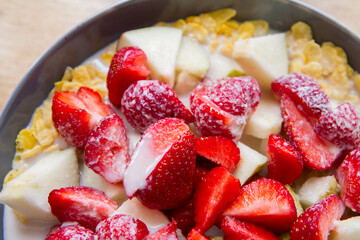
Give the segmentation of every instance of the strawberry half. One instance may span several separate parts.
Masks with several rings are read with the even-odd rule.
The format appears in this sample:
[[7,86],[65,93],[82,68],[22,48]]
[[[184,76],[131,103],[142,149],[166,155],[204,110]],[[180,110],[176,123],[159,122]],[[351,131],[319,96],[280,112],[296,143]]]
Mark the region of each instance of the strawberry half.
[[195,123],[197,131],[203,136],[222,136],[236,140],[240,139],[244,127],[247,119],[250,114],[253,113],[260,100],[260,88],[256,80],[249,76],[244,76],[240,77],[226,78],[215,81],[208,80],[198,85],[198,87],[191,92],[190,100],[191,110],[195,118]]
[[81,87],[77,93],[67,91],[55,92],[52,102],[52,118],[54,125],[58,132],[65,140],[68,144],[80,148],[84,148],[90,133],[100,120],[110,114],[114,113],[110,106],[104,103],[103,102],[99,94],[91,89],[86,87]]
[[109,216],[113,212],[117,209],[118,205],[101,191],[88,187],[68,187],[66,188],[56,189],[50,192],[48,199],[51,208],[51,212],[55,215],[60,222],[67,222],[76,221],[88,229],[95,230],[96,225],[101,221]]
[[94,232],[78,224],[68,225],[70,224],[64,224],[60,226],[56,226],[51,229],[49,234],[46,236],[45,240],[60,240],[58,239],[65,240],[96,240],[97,238]]
[[276,232],[282,232],[290,229],[297,216],[295,204],[293,198],[290,193],[283,184],[272,179],[260,178],[242,187],[238,197],[223,213],[224,216],[232,216],[242,221],[245,221],[260,225]]
[[129,151],[129,146],[126,134],[126,130],[122,120],[117,114],[112,114],[103,119],[92,132],[91,132],[84,150],[86,165],[95,172],[101,175],[104,179],[110,183],[118,183],[123,181],[125,171],[127,164],[130,160]]
[[303,162],[302,158],[300,154],[293,146],[280,136],[273,134],[272,133],[269,137],[268,143],[266,147],[268,158],[268,177],[272,179],[276,180],[284,184],[291,184],[301,176],[303,169]]
[[195,219],[194,221],[195,216],[194,212],[193,199],[191,199],[187,204],[179,208],[173,210],[165,211],[164,212],[169,219],[171,220],[171,219],[175,220],[177,224],[177,228],[181,230],[182,234],[185,236],[187,236],[191,230],[195,225]]
[[343,213],[345,209],[345,207],[338,196],[334,195],[330,195],[312,206],[308,208],[298,217],[296,221],[293,225],[290,232],[290,238],[293,240],[327,240],[330,231],[334,226],[335,222],[339,220]]
[[354,105],[350,103],[344,103],[334,109],[323,114],[321,116],[315,125],[315,130],[318,134],[326,139],[332,143],[335,144],[343,149],[352,150],[360,146],[360,113]]
[[193,179],[195,168],[195,159],[196,155],[195,151],[194,136],[190,131],[189,127],[181,120],[176,118],[166,118],[157,122],[148,128],[145,132],[135,148],[131,158],[131,160],[125,173],[124,185],[126,193],[130,199],[135,196],[145,205],[151,208],[164,209],[173,209],[185,205],[190,198],[193,192]]
[[216,167],[207,173],[204,177],[203,181],[199,183],[195,191],[194,196],[194,202],[195,224],[195,229],[201,233],[206,232],[215,222],[222,213],[226,207],[236,199],[241,186],[239,180],[232,175],[226,168],[222,167]]
[[130,240],[143,240],[149,233],[147,226],[143,222],[128,215],[120,214],[116,214],[102,221],[97,225],[96,230],[96,234],[99,240],[127,239]]
[[154,234],[145,238],[145,240],[178,240],[177,233],[176,234],[177,226],[177,225],[175,221],[173,219],[173,221],[163,228],[159,230]]
[[232,172],[235,168],[237,164],[240,160],[240,150],[233,141],[227,138],[220,136],[211,136],[209,137],[201,137],[195,138],[196,153],[217,164],[224,167],[229,171]]
[[107,77],[107,84],[109,99],[112,104],[117,107],[121,107],[121,101],[123,94],[128,87],[133,83],[137,81],[146,79],[150,72],[146,65],[147,59],[145,53],[141,49],[133,47],[124,47],[117,51],[114,55],[111,61]]
[[280,99],[285,93],[296,103],[302,106],[305,112],[312,117],[319,118],[321,114],[330,110],[330,106],[329,99],[327,95],[316,80],[309,76],[301,73],[292,73],[274,80],[271,85],[272,90],[276,96]]
[[340,166],[338,168],[336,172],[336,177],[340,186],[340,194],[341,198],[345,205],[353,210],[353,211],[360,212],[360,174],[359,176],[360,168],[360,148],[356,148],[358,149],[354,150],[347,155]]
[[209,240],[211,239],[206,236],[197,231],[198,230],[192,229],[188,235],[187,238],[187,240]]
[[179,99],[167,83],[161,82],[157,80],[141,80],[143,81],[138,81],[130,86],[124,93],[122,100],[122,111],[129,123],[136,129],[141,132],[143,132],[151,125],[164,118],[173,117],[183,119],[186,123],[190,123],[194,121],[194,119],[191,113]]
[[275,236],[275,234],[266,229],[251,223],[243,222],[233,217],[227,216],[223,218],[221,225],[221,229],[223,230],[224,234],[224,240],[246,240],[250,239],[263,240],[278,240],[280,239]]
[[287,95],[283,95],[281,102],[281,107],[282,115],[284,122],[284,127],[285,131],[289,137],[291,144],[295,146],[302,156],[305,166],[311,169],[316,170],[324,170],[330,168],[340,154],[340,149],[334,145],[319,137],[316,133],[310,121],[297,107],[293,100],[290,99]]

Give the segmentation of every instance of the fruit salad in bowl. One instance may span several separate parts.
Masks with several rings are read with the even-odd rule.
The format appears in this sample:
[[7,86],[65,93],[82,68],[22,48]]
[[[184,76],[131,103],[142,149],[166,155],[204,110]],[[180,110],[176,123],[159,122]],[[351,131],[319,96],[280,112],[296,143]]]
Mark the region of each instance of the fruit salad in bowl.
[[74,68],[68,67],[47,98],[34,112],[28,125],[17,134],[12,170],[6,175],[0,197],[0,202],[5,204],[5,239],[183,239],[356,239],[360,229],[359,149],[360,139],[359,85],[360,75],[349,64],[344,50],[330,42],[315,43],[311,27],[305,22],[296,22],[286,31],[271,30],[268,22],[262,19],[242,21],[235,20],[236,10],[228,7],[214,11],[123,32],[119,39]]

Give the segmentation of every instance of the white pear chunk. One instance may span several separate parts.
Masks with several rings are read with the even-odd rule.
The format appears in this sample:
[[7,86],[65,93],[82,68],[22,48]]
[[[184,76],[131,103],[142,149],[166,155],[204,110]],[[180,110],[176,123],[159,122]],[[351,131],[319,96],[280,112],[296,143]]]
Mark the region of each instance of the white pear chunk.
[[109,197],[120,205],[127,199],[126,193],[122,184],[123,183],[114,184],[108,183],[103,177],[96,173],[91,169],[87,167],[85,163],[83,163],[80,168],[81,174],[81,185],[91,187],[99,190],[102,191]]
[[270,90],[271,82],[275,79],[288,73],[288,67],[289,63],[286,42],[285,33],[279,33],[277,34],[273,34],[252,38],[237,40],[234,44],[233,57],[240,65],[244,69],[245,73],[254,77],[258,81],[261,88]]
[[254,113],[250,117],[247,121],[247,123],[244,130],[244,134],[251,135],[258,138],[263,139],[267,139],[270,134],[276,134],[280,133],[283,119],[281,114],[280,103],[275,97],[270,94],[262,94],[260,101]]
[[334,230],[330,231],[329,240],[358,240],[360,236],[360,216],[356,216],[348,219],[337,222],[337,223]]
[[122,34],[118,42],[117,47],[118,51],[121,47],[130,46],[138,47],[144,51],[147,57],[147,65],[151,73],[150,75],[151,79],[157,79],[166,82],[173,88],[175,81],[175,64],[182,37],[182,30],[170,27],[149,27],[128,31]]
[[234,176],[240,180],[241,185],[244,185],[250,177],[257,173],[267,162],[267,157],[263,155],[242,143],[238,141],[237,146],[240,150],[240,156],[241,158],[235,169],[232,173]]
[[156,209],[151,209],[143,205],[140,201],[135,198],[130,199],[125,201],[112,215],[121,214],[131,215],[133,217],[140,220],[145,223],[151,235],[153,234],[170,223],[167,217],[160,211]]
[[3,189],[0,194],[0,201],[13,209],[24,217],[24,221],[53,222],[57,222],[56,216],[52,215],[48,201],[48,195],[52,190],[71,186],[79,186],[79,177],[78,162],[75,150],[73,147],[62,151],[56,151],[44,156],[33,165],[27,169],[22,173],[4,184]]
[[240,72],[244,72],[244,71],[241,67],[235,60],[217,52],[216,52],[212,54],[211,53],[210,62],[210,67],[207,74],[207,78],[215,80],[227,77],[230,72],[234,70],[236,70]]
[[323,198],[329,195],[333,194],[337,194],[339,190],[339,186],[334,176],[325,176],[321,177],[311,177],[308,179],[306,181],[301,187],[298,192],[299,200],[303,207],[307,208],[311,206],[319,201]]
[[178,96],[179,97],[184,96],[184,95],[189,97],[191,91],[195,88],[196,88],[202,79],[198,76],[196,76],[189,72],[184,70],[184,71],[179,72],[176,76],[176,83],[173,89]]

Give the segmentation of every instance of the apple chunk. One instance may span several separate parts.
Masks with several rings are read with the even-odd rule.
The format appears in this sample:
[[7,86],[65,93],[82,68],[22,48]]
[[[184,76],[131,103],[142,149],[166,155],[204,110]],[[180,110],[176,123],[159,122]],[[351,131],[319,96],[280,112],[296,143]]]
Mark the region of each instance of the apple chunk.
[[345,240],[343,239],[350,240],[355,240],[359,239],[360,233],[360,216],[356,216],[345,220],[340,221],[336,224],[335,229],[330,232],[329,240]]
[[125,32],[121,35],[117,44],[117,50],[126,46],[132,46],[137,47],[143,50],[147,57],[147,64],[151,72],[150,77],[167,83],[173,88],[175,81],[175,67],[176,59],[181,42],[182,36],[182,30],[170,27],[148,27]]

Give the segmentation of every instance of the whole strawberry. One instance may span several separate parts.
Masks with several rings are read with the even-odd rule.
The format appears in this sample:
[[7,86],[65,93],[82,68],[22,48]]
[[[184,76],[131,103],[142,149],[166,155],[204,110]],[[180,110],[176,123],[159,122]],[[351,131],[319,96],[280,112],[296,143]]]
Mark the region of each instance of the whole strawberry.
[[94,232],[78,224],[72,224],[66,223],[60,226],[56,226],[51,229],[49,233],[46,237],[45,240],[91,240],[96,240],[97,238]]
[[150,73],[146,65],[147,59],[145,53],[141,49],[133,47],[124,47],[116,52],[112,59],[107,77],[107,86],[109,95],[109,99],[112,104],[117,107],[121,107],[121,101],[124,91],[133,83],[139,80],[147,79],[147,77]]

